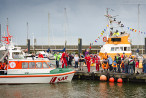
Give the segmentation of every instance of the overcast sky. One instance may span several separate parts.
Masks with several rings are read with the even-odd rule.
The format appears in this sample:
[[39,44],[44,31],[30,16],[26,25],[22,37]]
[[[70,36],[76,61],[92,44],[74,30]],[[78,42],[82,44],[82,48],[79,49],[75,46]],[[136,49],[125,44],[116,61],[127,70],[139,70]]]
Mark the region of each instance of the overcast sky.
[[[87,45],[93,42],[100,34],[106,27],[107,23],[107,20],[105,16],[106,12],[106,8],[110,8],[115,10],[113,11],[108,12],[113,15],[119,15],[116,20],[122,21],[122,22],[125,26],[130,27],[136,29],[138,28],[138,4],[140,4],[140,26],[140,30],[144,32],[146,32],[146,4],[145,0],[0,0],[0,23],[2,26],[2,34],[5,30],[6,32],[7,17],[9,20],[9,30],[12,36],[13,36],[13,40],[16,44],[21,45],[25,45],[26,44],[27,32],[27,21],[29,26],[28,33],[29,31],[29,37],[31,40],[31,44],[32,42],[32,36],[34,33],[34,36],[37,40],[37,45],[49,45],[47,44],[56,45],[63,45],[65,40],[65,29],[66,31],[66,36],[67,44],[70,45],[77,45],[78,43],[78,38],[82,38],[83,42],[83,45]],[[132,44],[144,44],[144,37],[146,37],[146,34],[138,34],[137,32],[133,32],[127,31],[131,34],[130,38],[132,39]],[[103,44],[103,40],[99,40],[95,45]],[[48,13],[50,14],[49,23],[49,27],[48,24]],[[67,17],[65,14],[64,8],[66,8]],[[48,27],[49,29],[49,36],[48,33]],[[48,42],[48,36],[50,41]],[[65,20],[67,19],[68,21]]]

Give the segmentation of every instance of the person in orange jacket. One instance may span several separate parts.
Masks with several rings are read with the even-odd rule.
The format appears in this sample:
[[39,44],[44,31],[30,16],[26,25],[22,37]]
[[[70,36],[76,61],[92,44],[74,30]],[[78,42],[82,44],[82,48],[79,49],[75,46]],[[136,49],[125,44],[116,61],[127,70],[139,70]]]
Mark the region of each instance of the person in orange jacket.
[[62,67],[63,69],[64,67],[64,63],[66,66],[67,69],[67,58],[66,60],[67,56],[68,58],[67,51],[66,51],[62,53],[61,59],[63,60]]
[[89,54],[87,54],[87,56],[85,58],[88,70],[89,73],[90,71],[90,67],[91,59]]

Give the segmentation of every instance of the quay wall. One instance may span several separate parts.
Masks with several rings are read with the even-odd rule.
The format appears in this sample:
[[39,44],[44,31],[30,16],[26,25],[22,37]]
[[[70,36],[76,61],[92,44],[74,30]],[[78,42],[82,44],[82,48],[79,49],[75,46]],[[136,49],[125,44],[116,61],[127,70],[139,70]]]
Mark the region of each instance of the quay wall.
[[[64,45],[35,45],[34,48],[31,44],[30,49],[31,52],[36,51],[34,52],[39,51],[44,51],[48,49],[49,48],[52,50],[62,50],[64,47]],[[135,54],[137,49],[139,49],[139,54],[144,54],[145,50],[145,46],[143,45],[132,45],[131,48],[133,54]],[[78,45],[66,45],[66,50],[72,52],[78,52]],[[92,53],[96,53],[99,52],[102,46],[103,45],[95,45],[91,46],[91,50]],[[82,51],[83,51],[88,48],[90,47],[90,45],[82,45]],[[27,46],[25,45],[18,45],[18,47],[21,47],[23,49],[27,49]]]
[[112,77],[116,80],[115,81],[116,83],[117,79],[122,78],[123,82],[141,82],[146,83],[146,74],[130,74],[120,73],[116,73],[102,72],[89,72],[91,73],[81,71],[77,71],[74,75],[73,79],[78,80],[94,80],[99,81],[100,80],[100,76],[103,75],[105,75],[107,78],[107,82],[111,76]]

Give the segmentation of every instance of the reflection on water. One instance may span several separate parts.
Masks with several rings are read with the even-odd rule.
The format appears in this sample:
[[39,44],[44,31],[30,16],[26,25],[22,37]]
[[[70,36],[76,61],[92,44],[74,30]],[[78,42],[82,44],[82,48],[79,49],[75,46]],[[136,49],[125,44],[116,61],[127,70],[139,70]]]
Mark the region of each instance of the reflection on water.
[[83,98],[98,98],[96,97],[105,98],[112,98],[117,97],[122,98],[122,97],[126,98],[131,97],[136,97],[141,98],[146,97],[146,86],[143,82],[143,84],[139,83],[115,83],[103,82],[87,80],[74,80],[70,83],[66,83],[48,84],[34,84],[16,85],[0,85],[0,98],[69,98],[67,97],[74,98],[80,97]]

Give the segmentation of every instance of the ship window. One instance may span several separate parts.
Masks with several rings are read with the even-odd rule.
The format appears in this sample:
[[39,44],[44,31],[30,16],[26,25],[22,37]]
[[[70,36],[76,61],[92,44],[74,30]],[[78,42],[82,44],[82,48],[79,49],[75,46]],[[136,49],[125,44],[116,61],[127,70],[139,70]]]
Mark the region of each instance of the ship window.
[[124,51],[127,51],[127,47],[124,47]]
[[120,51],[123,51],[123,47],[120,47]]
[[130,47],[128,47],[128,51],[131,51]]
[[111,51],[114,51],[114,47],[111,47]]
[[29,68],[35,68],[35,62],[29,62]]
[[24,69],[28,68],[28,63],[26,62],[22,62],[22,68]]
[[36,68],[42,68],[42,62],[37,62],[36,64]]
[[119,47],[115,47],[115,51],[119,51]]
[[48,66],[44,61],[43,64],[43,68],[50,68]]

